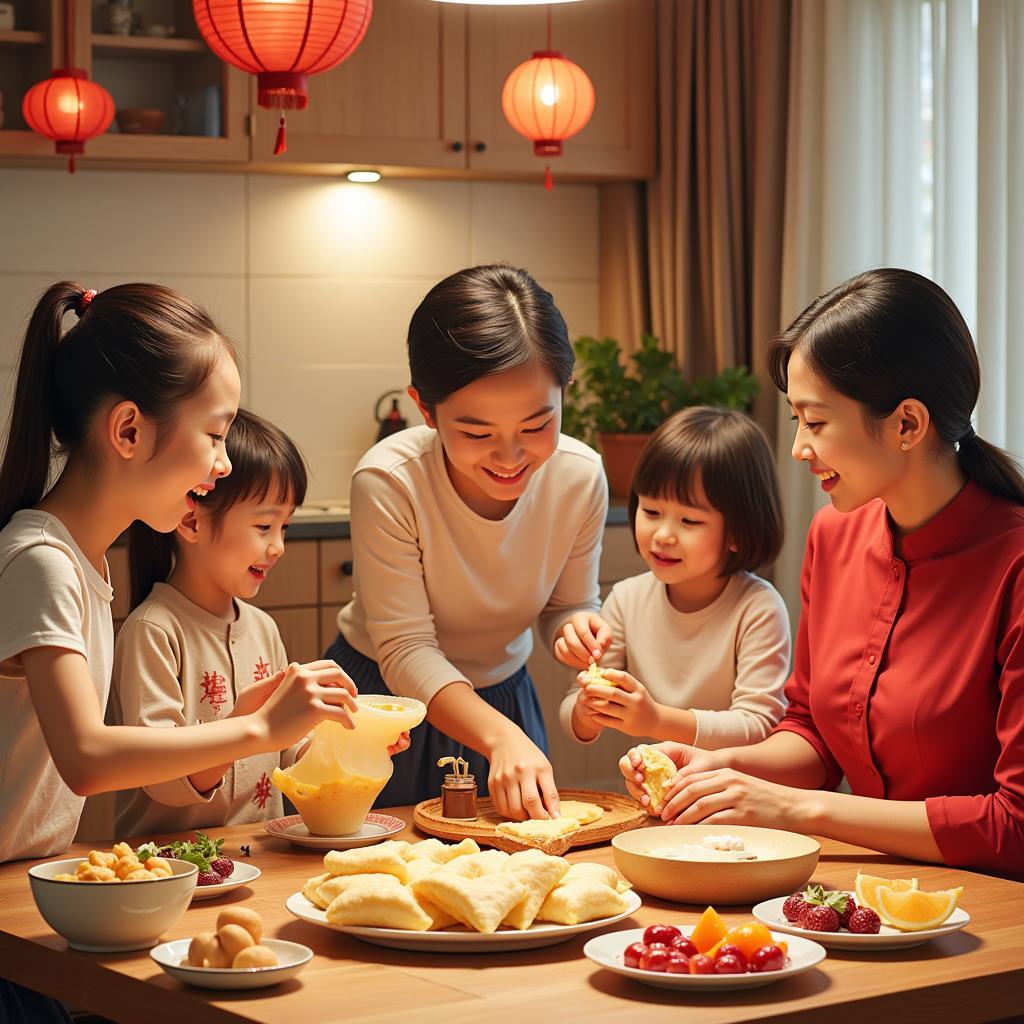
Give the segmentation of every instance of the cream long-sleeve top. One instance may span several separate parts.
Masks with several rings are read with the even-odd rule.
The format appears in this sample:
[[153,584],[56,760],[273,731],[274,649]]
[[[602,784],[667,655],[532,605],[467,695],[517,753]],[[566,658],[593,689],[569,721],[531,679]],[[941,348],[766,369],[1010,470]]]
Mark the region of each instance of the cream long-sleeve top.
[[[200,724],[227,718],[240,691],[288,666],[288,659],[275,622],[266,612],[236,599],[237,618],[230,622],[208,613],[168,583],[157,583],[150,594],[126,619],[115,642],[113,684],[107,719],[114,724],[171,727]],[[282,816],[282,795],[271,783],[273,769],[294,763],[297,746],[280,753],[272,752],[237,760],[229,767],[220,783],[206,792],[198,792],[186,775],[164,783],[118,792],[115,802],[116,835],[127,837],[248,823]]]
[[[113,641],[111,606],[113,594],[105,561],[102,575],[89,561],[60,520],[45,511],[28,509],[17,512],[0,533],[0,861],[45,857],[66,851],[74,840],[85,799],[75,794],[60,776],[37,717],[21,662],[22,652],[39,647],[53,647],[75,652],[86,658],[89,677],[99,710],[105,706],[110,687]],[[88,692],[82,692],[81,700],[90,699]]]
[[[656,702],[677,708],[693,709],[696,719],[695,745],[707,749],[755,743],[767,737],[785,712],[783,690],[789,671],[791,644],[788,614],[782,598],[770,584],[751,573],[735,572],[717,599],[702,610],[683,614],[671,605],[665,586],[650,572],[616,583],[600,612],[612,629],[613,640],[600,665],[627,671],[642,683]],[[579,687],[574,683],[559,709],[562,729],[577,741],[570,722]]]
[[442,446],[435,431],[422,425],[398,433],[374,446],[357,465],[350,490],[355,596],[339,613],[338,626],[348,643],[376,662],[391,692],[429,702],[446,685],[461,680],[481,689],[503,681],[524,665],[532,649],[531,625],[536,621],[542,641],[550,647],[561,624],[574,612],[599,608],[598,563],[607,509],[607,486],[598,454],[584,444],[562,434],[554,454],[537,470],[511,511],[500,521],[487,520],[470,509],[457,494],[447,473]]

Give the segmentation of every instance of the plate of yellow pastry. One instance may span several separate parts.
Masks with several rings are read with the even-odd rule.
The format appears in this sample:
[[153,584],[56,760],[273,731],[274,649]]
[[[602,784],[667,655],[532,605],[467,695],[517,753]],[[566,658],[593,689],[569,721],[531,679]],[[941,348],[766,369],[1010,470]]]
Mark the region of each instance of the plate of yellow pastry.
[[328,852],[322,870],[286,901],[286,908],[299,919],[337,930],[374,944],[401,949],[454,952],[495,952],[548,946],[625,919],[642,904],[627,882],[607,865],[576,863],[532,849],[511,854],[497,849],[482,850],[472,838],[450,845],[433,838],[416,843],[389,841],[371,848]]

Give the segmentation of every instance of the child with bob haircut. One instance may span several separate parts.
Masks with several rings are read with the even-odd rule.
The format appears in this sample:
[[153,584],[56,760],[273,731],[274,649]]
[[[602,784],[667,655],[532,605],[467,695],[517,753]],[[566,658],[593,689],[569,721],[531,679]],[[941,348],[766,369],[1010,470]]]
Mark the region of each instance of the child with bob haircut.
[[[300,452],[283,431],[256,415],[240,408],[226,442],[233,473],[196,502],[172,533],[158,533],[140,521],[130,531],[130,562],[133,610],[120,630],[115,646],[113,688],[108,715],[115,723],[169,728],[220,721],[248,714],[277,687],[288,661],[276,624],[267,613],[245,602],[257,595],[264,580],[283,554],[288,520],[305,496],[308,475]],[[269,784],[273,769],[294,763],[296,748],[264,752],[145,787],[116,794],[116,835],[123,836],[183,831],[257,821],[283,814],[281,794]]]
[[[566,733],[581,742],[594,742],[604,728],[709,748],[749,744],[767,737],[784,712],[783,688],[789,668],[790,636],[786,607],[775,589],[752,571],[775,560],[784,538],[780,496],[772,453],[763,433],[749,417],[736,411],[705,406],[685,409],[668,418],[650,438],[636,467],[628,504],[637,548],[651,571],[615,584],[600,613],[611,639],[603,644],[598,671],[583,671],[562,704],[560,718]],[[555,654],[563,663],[582,669],[593,656],[579,644],[569,625],[556,643]]]

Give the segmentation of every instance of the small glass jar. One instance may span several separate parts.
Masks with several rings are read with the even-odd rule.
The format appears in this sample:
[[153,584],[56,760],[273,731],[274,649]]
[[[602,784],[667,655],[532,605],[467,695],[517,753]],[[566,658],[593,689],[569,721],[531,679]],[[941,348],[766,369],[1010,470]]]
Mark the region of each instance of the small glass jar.
[[475,820],[477,816],[477,785],[473,774],[446,774],[442,788],[442,817],[463,820]]

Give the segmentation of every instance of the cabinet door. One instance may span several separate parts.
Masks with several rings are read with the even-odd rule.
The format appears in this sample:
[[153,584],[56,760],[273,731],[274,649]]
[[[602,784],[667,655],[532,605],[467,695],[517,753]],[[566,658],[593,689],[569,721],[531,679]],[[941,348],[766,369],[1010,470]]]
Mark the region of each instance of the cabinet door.
[[252,603],[264,609],[270,609],[284,606],[315,605],[318,601],[317,559],[318,545],[317,540],[300,540],[287,543],[283,557],[271,570]]
[[[420,0],[391,0],[376,4],[366,35],[356,52],[338,67],[309,79],[309,105],[305,111],[288,114],[286,154],[272,158],[272,167],[285,163],[329,163],[463,169],[466,165],[465,128],[465,12],[446,4],[425,3]],[[252,160],[260,165],[269,163],[277,126],[278,112],[257,110]]]
[[305,664],[319,659],[322,653],[319,638],[319,615],[316,606],[307,608],[272,608],[267,610],[276,623],[289,660]]
[[[550,161],[554,174],[595,177],[650,178],[656,174],[654,109],[656,94],[655,13],[653,0],[589,0],[583,3],[552,6],[552,48],[582,67],[593,81],[597,98],[590,124],[565,143],[563,155]],[[534,171],[542,174],[546,159],[534,156],[531,142],[513,130],[501,111],[501,91],[508,74],[535,51],[546,49],[547,32],[546,9],[528,6],[511,8],[491,7],[470,8],[468,44],[469,64],[469,157],[472,170],[496,173]]]

